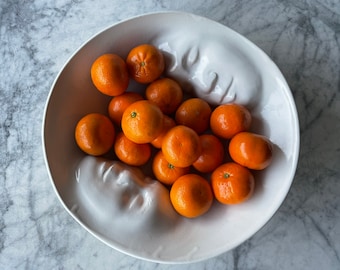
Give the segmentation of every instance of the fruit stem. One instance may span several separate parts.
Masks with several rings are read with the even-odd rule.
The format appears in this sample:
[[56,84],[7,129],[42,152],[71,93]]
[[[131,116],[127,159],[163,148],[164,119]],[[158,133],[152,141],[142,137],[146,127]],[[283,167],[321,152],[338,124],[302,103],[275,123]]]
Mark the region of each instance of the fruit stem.
[[229,173],[225,173],[224,172],[223,177],[227,179],[228,177],[229,179],[230,175]]
[[168,168],[170,169],[174,169],[175,167],[175,166],[169,163],[168,164]]

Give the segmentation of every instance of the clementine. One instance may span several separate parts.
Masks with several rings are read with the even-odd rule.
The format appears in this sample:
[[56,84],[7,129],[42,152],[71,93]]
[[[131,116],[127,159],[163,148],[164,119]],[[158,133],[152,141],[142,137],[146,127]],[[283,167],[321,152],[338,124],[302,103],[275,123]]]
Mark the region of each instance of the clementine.
[[132,78],[136,81],[143,84],[150,83],[155,80],[159,78],[163,72],[165,67],[165,63],[163,55],[160,50],[159,50],[154,46],[150,44],[143,44],[133,48],[128,54],[126,61],[129,73]]
[[170,193],[170,199],[173,206],[176,211],[181,215],[188,218],[195,218],[200,216],[206,213],[210,209],[213,202],[213,195],[211,187],[209,183],[202,177],[196,174],[187,174],[178,178],[174,183],[171,188]]
[[119,126],[121,126],[121,122],[122,116],[126,108],[134,102],[139,100],[143,100],[143,97],[139,94],[135,92],[126,92],[118,96],[113,97],[110,102],[108,108],[108,112],[109,116],[114,123]]
[[115,54],[105,54],[98,57],[93,63],[91,67],[91,78],[93,83],[97,89],[101,92],[106,95],[112,96],[116,96],[121,94],[126,91],[129,83],[129,76],[127,67],[125,61],[119,56]]
[[163,126],[163,114],[157,105],[154,104],[147,100],[141,100],[133,103],[127,107],[123,114],[121,124],[122,129],[127,138],[136,143],[149,143],[157,137],[161,133]]
[[198,98],[192,98],[185,101],[180,105],[176,111],[175,119],[178,124],[187,126],[191,128],[200,134],[207,130],[209,126],[209,122],[211,113],[211,109],[208,103],[202,99]]
[[75,129],[75,139],[77,144],[81,150],[90,155],[97,156],[102,155],[108,152],[112,146],[114,142],[115,136],[115,130],[113,125],[110,119],[106,116],[102,114],[96,113],[90,113],[81,118],[78,122]]
[[178,83],[172,79],[168,78],[161,78],[151,83],[146,89],[145,95],[147,99],[153,102],[158,105],[164,114],[170,114],[174,113],[182,101],[183,95],[182,89]]
[[161,133],[153,140],[151,142],[152,145],[157,148],[161,148],[162,147],[162,143],[163,139],[166,134],[172,127],[176,126],[176,124],[174,120],[170,117],[166,115],[164,115],[163,118],[163,125]]
[[196,132],[192,129],[188,127],[181,125],[177,125],[168,131],[166,135],[164,136],[162,144],[162,151],[167,161],[177,167],[187,167],[193,164],[197,159],[201,153],[201,146],[200,142],[199,137]]
[[257,134],[250,132],[242,132],[235,135],[231,140],[229,144],[229,153],[232,159],[236,162],[250,169],[261,170],[267,167],[271,163],[273,154],[273,146],[270,140],[266,136]]
[[164,156],[162,152],[163,151],[159,151],[154,157],[152,165],[153,172],[155,176],[158,180],[164,184],[169,185],[171,185],[181,176],[188,173],[190,168],[188,167],[182,168],[176,167],[167,161]]
[[225,139],[230,139],[235,135],[240,132],[249,130],[251,123],[252,118],[250,112],[244,106],[233,103],[229,103],[231,104],[226,104],[220,105],[214,109],[211,115],[210,120],[210,125],[212,132],[216,135]]
[[243,202],[250,198],[254,191],[255,183],[254,177],[248,169],[236,163],[232,162],[224,163],[214,170],[211,176],[211,181],[213,192],[215,197],[220,203],[227,204],[238,204]]
[[209,134],[204,134],[200,136],[200,143],[202,147],[202,151],[201,154],[198,158],[193,164],[193,167],[200,172],[205,173],[211,172],[215,169],[220,165],[222,164],[224,157],[224,148],[222,143],[215,135]]
[[123,132],[120,132],[117,136],[117,137],[114,144],[114,148],[116,156],[123,162],[129,165],[136,166],[140,166],[145,164],[150,159],[151,155],[151,146],[148,144],[138,144],[133,142],[126,137]]

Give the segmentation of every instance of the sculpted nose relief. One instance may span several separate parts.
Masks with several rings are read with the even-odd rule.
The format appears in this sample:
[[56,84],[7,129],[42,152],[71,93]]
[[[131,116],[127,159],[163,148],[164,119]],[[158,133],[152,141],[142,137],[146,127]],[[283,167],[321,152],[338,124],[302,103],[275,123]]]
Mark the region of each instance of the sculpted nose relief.
[[154,39],[153,41],[164,54],[166,59],[166,74],[180,82],[184,89],[192,91],[194,95],[204,99],[214,105],[231,102],[235,102],[242,105],[253,105],[260,93],[262,86],[261,76],[252,62],[239,48],[231,44],[223,35],[218,38],[209,38],[210,35],[203,31],[195,33],[195,35],[188,36],[188,31],[184,30],[176,29],[176,32],[170,32]]
[[169,197],[169,192],[160,182],[145,177],[141,171],[130,167],[120,162],[92,156],[85,156],[80,162],[77,168],[75,177],[77,182],[76,188],[76,192],[80,205],[77,210],[77,215],[88,220],[86,222],[93,223],[105,232],[109,228],[122,234],[128,235],[133,232],[135,234],[146,232],[152,232],[163,231],[174,225],[177,215],[172,207]]

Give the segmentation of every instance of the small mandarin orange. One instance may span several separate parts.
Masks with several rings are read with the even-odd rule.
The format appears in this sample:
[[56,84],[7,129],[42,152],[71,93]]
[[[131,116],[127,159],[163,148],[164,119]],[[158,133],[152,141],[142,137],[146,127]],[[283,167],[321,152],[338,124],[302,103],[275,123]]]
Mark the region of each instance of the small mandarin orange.
[[198,158],[193,164],[193,167],[198,171],[204,173],[212,172],[215,169],[220,165],[222,164],[224,157],[224,147],[222,143],[215,135],[209,134],[202,134],[204,135],[200,135],[200,141],[202,148],[201,154]]
[[127,107],[123,114],[121,124],[122,129],[127,138],[136,143],[149,143],[155,139],[162,131],[163,127],[163,114],[158,106],[147,100],[141,100],[133,103]]
[[126,61],[130,76],[136,81],[143,84],[150,83],[157,79],[161,76],[163,72],[165,67],[165,63],[163,55],[160,50],[154,46],[150,44],[143,44],[133,48],[128,54]]
[[123,162],[129,165],[136,166],[140,166],[145,164],[150,159],[151,155],[151,148],[149,144],[138,144],[133,142],[126,137],[123,132],[120,132],[117,136],[117,137],[114,144],[114,148],[116,156]]
[[81,150],[90,155],[97,156],[102,155],[108,152],[111,148],[114,142],[115,136],[115,130],[113,124],[110,119],[106,116],[102,114],[96,113],[90,113],[81,118],[78,122],[75,129],[75,139],[77,144]]
[[232,162],[228,162],[219,166],[219,167],[214,170],[211,176],[211,183],[215,198],[222,204],[238,204],[243,202],[249,199],[252,195],[254,191],[255,183],[254,177],[248,169],[236,163]]
[[145,92],[146,98],[156,104],[161,109],[164,114],[170,114],[174,113],[182,101],[183,95],[182,89],[178,83],[172,79],[168,78],[162,78],[153,82],[147,87]]
[[163,139],[162,144],[162,151],[167,161],[177,167],[187,167],[193,164],[197,159],[201,153],[201,146],[200,142],[199,137],[196,132],[192,129],[188,127],[181,125],[177,125],[169,130]]
[[180,105],[176,111],[175,117],[177,124],[188,126],[194,130],[199,134],[203,133],[205,131],[209,128],[209,123],[210,119],[211,111],[210,105],[204,100],[199,98],[190,98],[185,101]]
[[229,103],[231,104],[226,104],[220,105],[213,110],[211,114],[210,121],[210,126],[213,133],[218,136],[225,139],[230,139],[235,135],[240,132],[249,130],[251,123],[252,117],[249,111],[244,106],[233,103]]
[[261,170],[269,166],[272,160],[273,154],[273,146],[270,140],[266,136],[257,134],[250,132],[242,132],[235,135],[231,140],[229,144],[229,153],[231,158],[236,162],[250,169],[257,170]]
[[94,62],[91,67],[91,78],[93,83],[98,90],[102,93],[106,95],[112,96],[116,96],[121,94],[125,92],[128,86],[129,82],[129,76],[126,64],[124,60],[119,56],[115,54],[105,54],[98,57]]
[[176,167],[167,161],[164,156],[162,152],[163,151],[159,151],[154,157],[152,165],[153,172],[155,176],[158,180],[164,184],[168,185],[172,185],[179,177],[188,173],[190,168],[188,167],[182,168]]
[[161,132],[155,139],[151,141],[151,144],[155,147],[160,149],[162,146],[162,142],[164,137],[170,129],[176,126],[176,124],[174,120],[170,117],[166,115],[164,115],[163,118],[163,127]]
[[176,211],[181,215],[188,218],[195,218],[203,215],[210,209],[213,202],[213,195],[211,187],[209,183],[202,177],[196,174],[187,174],[178,178],[173,184],[170,191],[170,199],[173,206]]
[[139,94],[135,92],[126,92],[118,96],[113,97],[110,102],[108,108],[108,112],[109,116],[114,123],[120,127],[121,126],[121,122],[122,116],[126,108],[134,102],[139,100],[143,100],[143,97]]

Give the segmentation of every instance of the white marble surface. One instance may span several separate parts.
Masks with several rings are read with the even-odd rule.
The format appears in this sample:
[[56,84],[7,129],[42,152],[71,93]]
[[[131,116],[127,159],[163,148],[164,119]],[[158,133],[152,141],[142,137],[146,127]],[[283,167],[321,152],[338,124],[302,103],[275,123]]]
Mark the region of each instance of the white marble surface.
[[[26,1],[4,1],[0,1],[0,96],[1,108],[0,119],[1,171],[0,178],[0,269],[227,269],[340,269],[340,119],[340,2],[336,0],[317,1],[313,0],[297,1],[293,0],[219,1],[206,0],[120,1],[63,0],[53,1],[38,0]],[[188,265],[162,265],[131,258],[108,247],[83,230],[66,212],[58,200],[49,181],[42,154],[41,137],[41,126],[44,106],[51,84],[65,62],[79,46],[98,31],[120,20],[142,13],[162,10],[180,10],[202,15],[222,23],[244,35],[265,51],[276,63],[286,77],[295,98],[300,119],[301,135],[301,146],[300,159],[294,183],[283,205],[267,225],[254,236],[236,249],[206,261]]]

